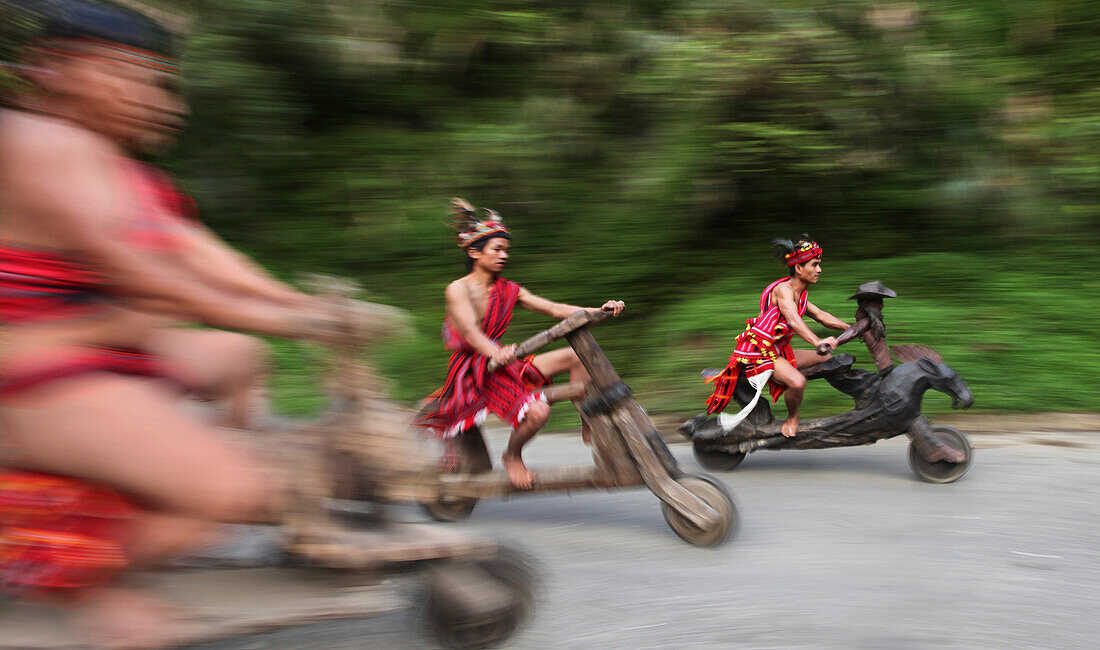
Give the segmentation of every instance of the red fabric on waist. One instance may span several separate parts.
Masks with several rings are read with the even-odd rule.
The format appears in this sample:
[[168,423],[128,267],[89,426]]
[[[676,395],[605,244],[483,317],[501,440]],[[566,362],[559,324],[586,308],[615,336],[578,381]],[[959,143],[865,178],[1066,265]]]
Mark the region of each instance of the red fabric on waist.
[[[433,430],[442,437],[451,437],[482,422],[490,411],[511,425],[516,427],[525,417],[530,404],[542,396],[535,389],[549,383],[528,358],[521,363],[514,363],[490,373],[487,369],[489,358],[471,349],[449,321],[444,324],[443,337],[448,347],[454,350],[449,361],[446,382],[436,397],[422,410],[417,419],[419,425]],[[520,290],[519,284],[497,277],[490,291],[481,328],[488,338],[498,341],[507,330]]]
[[64,357],[36,364],[28,364],[16,370],[9,367],[0,371],[0,397],[11,396],[64,378],[102,371],[141,376],[162,376],[157,357],[131,349],[102,347],[84,348]]

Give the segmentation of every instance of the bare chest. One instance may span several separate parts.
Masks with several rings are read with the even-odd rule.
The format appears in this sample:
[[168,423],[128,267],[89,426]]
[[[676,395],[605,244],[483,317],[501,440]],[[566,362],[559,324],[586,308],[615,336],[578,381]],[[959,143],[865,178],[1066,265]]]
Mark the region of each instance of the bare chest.
[[477,321],[480,322],[483,320],[486,313],[489,294],[488,290],[482,287],[467,284],[468,293],[470,301],[472,307]]

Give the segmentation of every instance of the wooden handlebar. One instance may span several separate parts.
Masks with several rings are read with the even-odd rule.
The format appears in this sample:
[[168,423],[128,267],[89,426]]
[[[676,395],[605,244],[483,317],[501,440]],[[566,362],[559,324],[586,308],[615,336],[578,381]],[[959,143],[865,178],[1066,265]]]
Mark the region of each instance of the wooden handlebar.
[[[836,337],[837,343],[837,347],[862,335],[867,330],[867,322],[862,320],[853,325]],[[816,347],[817,354],[824,356],[834,351],[835,348],[823,343]]]
[[[603,310],[594,312],[586,310],[578,310],[565,319],[553,326],[525,340],[516,347],[515,355],[517,359],[531,354],[552,342],[561,339],[570,333],[594,323],[601,322],[612,316],[613,312],[609,310]],[[501,367],[491,359],[487,368],[489,372],[493,372]]]

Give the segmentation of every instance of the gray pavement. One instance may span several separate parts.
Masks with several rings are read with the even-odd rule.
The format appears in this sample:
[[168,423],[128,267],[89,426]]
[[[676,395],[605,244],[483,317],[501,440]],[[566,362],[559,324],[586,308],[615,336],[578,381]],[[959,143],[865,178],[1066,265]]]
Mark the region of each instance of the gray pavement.
[[[730,487],[741,513],[741,533],[722,549],[696,549],[679,540],[664,523],[657,499],[643,489],[523,497],[480,504],[468,522],[451,525],[512,540],[539,560],[545,573],[542,603],[534,621],[505,647],[526,649],[623,648],[1095,648],[1100,638],[1100,507],[1100,450],[1090,444],[1078,448],[1032,444],[979,448],[969,474],[953,485],[931,485],[918,481],[906,466],[906,439],[898,438],[867,447],[818,451],[761,452],[749,456],[738,470],[716,475]],[[323,625],[208,648],[432,648],[414,608],[367,620]],[[588,451],[573,436],[541,436],[527,453],[531,466],[587,463]],[[673,445],[674,454],[689,471],[700,471],[687,445]],[[400,518],[421,519],[415,509],[401,509]],[[496,431],[490,444],[498,451],[504,441]]]

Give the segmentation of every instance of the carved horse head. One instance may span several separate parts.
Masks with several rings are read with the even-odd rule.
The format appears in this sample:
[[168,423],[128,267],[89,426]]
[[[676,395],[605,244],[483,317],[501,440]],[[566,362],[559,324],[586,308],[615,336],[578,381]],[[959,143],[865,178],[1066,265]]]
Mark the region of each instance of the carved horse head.
[[916,364],[930,383],[929,387],[944,393],[952,397],[952,406],[956,409],[968,409],[973,405],[974,401],[973,395],[966,384],[954,370],[947,366],[933,361],[927,358],[920,358]]

